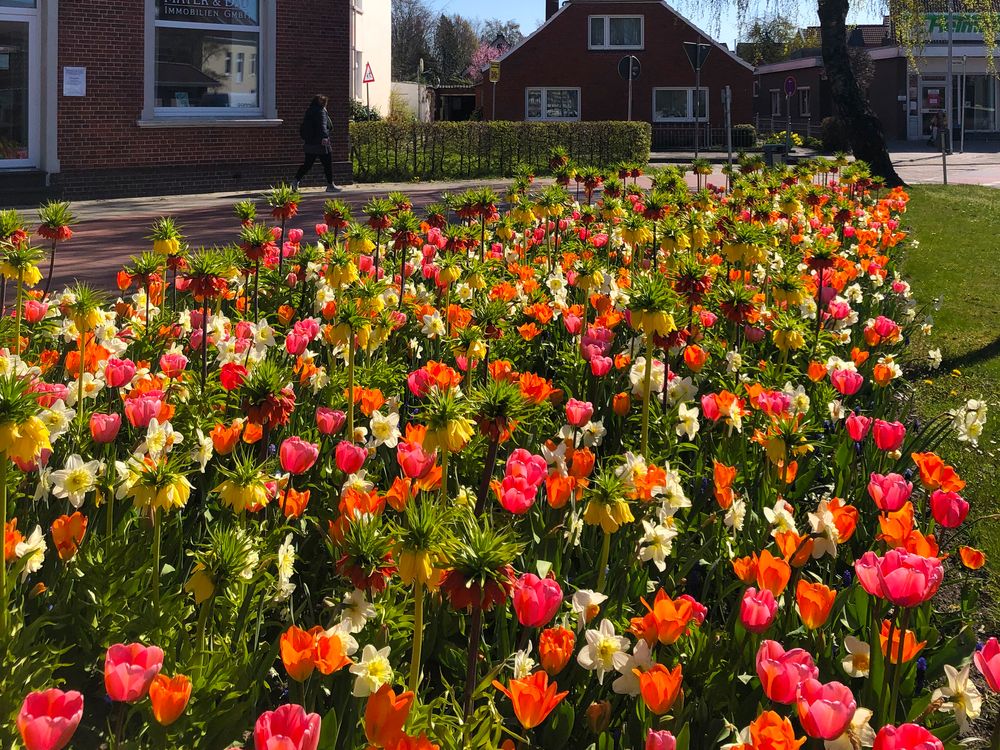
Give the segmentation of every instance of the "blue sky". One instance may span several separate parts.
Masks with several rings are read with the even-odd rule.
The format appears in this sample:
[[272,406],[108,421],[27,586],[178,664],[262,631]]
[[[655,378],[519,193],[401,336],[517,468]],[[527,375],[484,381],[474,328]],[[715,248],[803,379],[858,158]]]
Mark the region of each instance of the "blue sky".
[[[439,12],[460,14],[472,19],[495,17],[519,21],[526,35],[535,29],[544,18],[545,0],[505,0],[495,3],[482,0],[428,0],[428,4]],[[732,50],[738,35],[735,3],[730,4],[731,10],[720,20],[710,9],[714,3],[698,3],[693,0],[684,0],[675,4],[678,11],[715,38],[728,44]],[[818,24],[815,2],[799,3],[798,18],[794,19],[801,26]],[[849,18],[849,22],[857,23],[877,21],[882,16],[869,12],[853,12]],[[765,0],[763,6],[774,6]],[[780,4],[789,7],[790,3],[785,2]]]

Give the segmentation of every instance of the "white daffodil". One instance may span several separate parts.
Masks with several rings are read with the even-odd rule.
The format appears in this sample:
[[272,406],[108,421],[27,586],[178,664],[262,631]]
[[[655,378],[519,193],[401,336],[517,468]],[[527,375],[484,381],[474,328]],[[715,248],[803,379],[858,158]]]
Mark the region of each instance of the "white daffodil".
[[816,513],[810,512],[808,517],[812,531],[815,536],[812,557],[818,559],[827,554],[835,558],[837,554],[837,544],[840,540],[839,531],[836,526],[833,514],[829,509],[829,500],[825,498],[818,504]]
[[778,499],[773,508],[765,508],[763,512],[766,519],[772,527],[772,536],[776,537],[781,533],[787,531],[797,532],[795,521],[792,513],[793,511],[792,507],[782,499]]
[[592,447],[599,446],[607,432],[601,419],[597,421],[588,421],[586,425],[581,429],[583,442],[585,446]]
[[75,410],[66,406],[63,400],[59,399],[53,403],[51,407],[42,411],[40,418],[48,430],[50,439],[53,442],[68,431],[76,414]]
[[328,636],[335,636],[339,638],[343,650],[346,656],[351,656],[357,651],[359,644],[352,634],[349,626],[345,622],[341,621],[326,630],[325,633]]
[[27,539],[18,543],[15,547],[15,554],[18,559],[25,559],[25,565],[20,575],[23,582],[29,575],[38,571],[44,562],[45,554],[47,547],[41,527],[37,525]]
[[745,520],[747,510],[745,501],[739,497],[735,497],[724,518],[726,526],[737,531],[741,531]]
[[52,470],[46,467],[39,467],[38,472],[38,478],[33,496],[33,502],[37,503],[42,500],[47,499],[52,487],[51,480]]
[[608,597],[604,594],[585,589],[581,589],[574,594],[571,600],[571,611],[577,616],[578,622],[578,627],[581,631],[585,625],[595,618],[600,611],[600,605],[604,603]]
[[377,410],[372,413],[370,422],[371,434],[376,446],[384,445],[391,449],[397,446],[401,433],[398,427],[399,421],[399,414],[395,412],[384,415]]
[[147,453],[152,459],[157,459],[164,455],[169,454],[173,447],[183,442],[183,435],[174,430],[169,420],[161,424],[158,419],[153,417],[148,424],[144,442],[136,449],[141,453]]
[[647,671],[653,667],[655,660],[648,643],[641,638],[635,645],[632,652],[619,670],[621,674],[612,684],[612,690],[617,694],[637,696],[641,693],[639,677],[632,670],[643,672]]
[[[643,396],[643,392],[646,364],[645,356],[641,356],[636,359],[629,372],[629,378],[632,388],[632,394],[636,396]],[[650,393],[661,393],[665,384],[665,371],[664,362],[653,358],[651,370],[651,378]]]
[[928,351],[928,358],[931,369],[938,369],[943,361],[942,353],[940,348],[935,348]]
[[439,312],[436,310],[431,314],[423,315],[421,331],[426,338],[434,339],[442,337],[446,334],[446,329],[445,324]]
[[515,652],[513,664],[514,679],[522,679],[531,674],[536,665],[535,660],[531,657],[532,645],[529,640],[526,649]]
[[673,525],[671,518],[669,524],[653,524],[643,519],[644,535],[640,541],[639,559],[645,562],[652,561],[659,571],[664,572],[666,565],[665,560],[672,550],[673,539],[677,536],[677,532]]
[[344,595],[343,606],[341,613],[342,621],[351,633],[361,632],[369,619],[375,616],[377,610],[367,599],[364,590],[356,589]]
[[693,440],[699,431],[699,416],[700,412],[697,406],[688,407],[685,403],[680,403],[678,407],[678,422],[675,427],[675,431],[678,437],[685,436],[689,440]]
[[586,644],[579,654],[577,660],[580,666],[589,671],[596,671],[599,684],[603,684],[604,675],[609,672],[620,670],[628,660],[627,650],[629,646],[628,638],[616,635],[614,627],[610,620],[603,619],[598,629],[587,630],[585,635]]
[[849,634],[844,640],[844,649],[846,653],[841,663],[845,672],[852,678],[868,677],[870,668],[870,645]]
[[873,713],[870,709],[859,707],[855,711],[853,718],[847,730],[835,739],[825,741],[825,750],[853,750],[857,747],[873,747],[876,734],[870,724]]
[[379,690],[383,685],[391,683],[393,675],[393,670],[389,660],[390,649],[389,645],[379,650],[370,644],[363,648],[361,660],[353,664],[349,671],[356,676],[352,694],[356,697],[365,697]]
[[276,562],[278,577],[275,601],[283,601],[289,597],[296,587],[291,582],[291,577],[294,573],[294,567],[296,559],[296,551],[291,539],[293,534],[289,533],[282,544],[278,547]]
[[97,476],[101,469],[101,462],[97,459],[85,463],[79,454],[73,454],[67,458],[63,469],[51,473],[52,493],[56,498],[66,498],[75,509],[81,507],[87,493],[95,489],[97,482]]
[[193,461],[197,462],[201,473],[205,473],[207,464],[213,456],[214,452],[213,442],[210,436],[205,436],[199,427],[196,431],[196,445],[191,452],[191,457]]
[[982,697],[977,688],[969,678],[971,664],[968,664],[960,671],[951,665],[944,665],[947,684],[935,690],[931,697],[932,702],[945,699],[939,710],[943,712],[954,712],[960,734],[968,733],[970,720],[974,720],[981,715]]

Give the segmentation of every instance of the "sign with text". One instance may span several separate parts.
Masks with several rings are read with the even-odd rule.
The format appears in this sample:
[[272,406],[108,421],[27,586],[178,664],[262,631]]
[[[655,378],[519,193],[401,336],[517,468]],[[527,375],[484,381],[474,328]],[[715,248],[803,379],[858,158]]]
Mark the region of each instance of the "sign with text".
[[500,78],[500,63],[495,61],[490,63],[489,76],[489,80],[491,83],[495,83],[499,82]]
[[161,21],[169,21],[185,23],[216,24],[238,26],[258,26],[260,21],[260,0],[156,0],[156,20]]
[[86,67],[71,67],[67,66],[63,68],[63,95],[67,97],[82,97],[86,96],[87,71]]
[[[982,41],[984,32],[982,13],[951,13],[952,25],[952,39],[959,41]],[[929,39],[935,41],[946,41],[948,37],[949,13],[926,13],[924,17],[924,29]],[[995,28],[995,32],[1000,30]]]

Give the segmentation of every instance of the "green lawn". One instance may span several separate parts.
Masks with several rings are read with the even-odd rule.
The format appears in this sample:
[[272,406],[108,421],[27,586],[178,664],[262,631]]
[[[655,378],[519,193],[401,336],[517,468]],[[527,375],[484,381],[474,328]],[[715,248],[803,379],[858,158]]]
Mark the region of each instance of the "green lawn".
[[[1000,511],[1000,358],[1000,190],[975,186],[927,186],[913,186],[904,224],[916,242],[905,257],[904,270],[917,298],[934,320],[933,335],[914,342],[913,353],[922,367],[928,348],[940,347],[944,361],[940,369],[917,381],[919,411],[929,417],[976,397],[989,403],[989,419],[977,450],[951,440],[942,447],[941,456],[953,463],[969,484],[964,494],[972,506],[971,519]],[[1000,562],[1000,520],[986,520],[972,526],[970,542],[985,550],[993,566]],[[993,618],[1000,617],[1000,608],[992,606]],[[992,601],[999,601],[996,584]]]

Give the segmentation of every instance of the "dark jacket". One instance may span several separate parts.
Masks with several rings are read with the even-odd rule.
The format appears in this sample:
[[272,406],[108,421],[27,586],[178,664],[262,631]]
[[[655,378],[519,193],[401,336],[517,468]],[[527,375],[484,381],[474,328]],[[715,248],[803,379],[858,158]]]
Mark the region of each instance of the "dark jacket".
[[322,155],[329,151],[329,145],[323,145],[323,141],[329,139],[332,122],[324,107],[317,105],[310,105],[305,114],[300,130],[300,135],[304,143],[304,153]]

